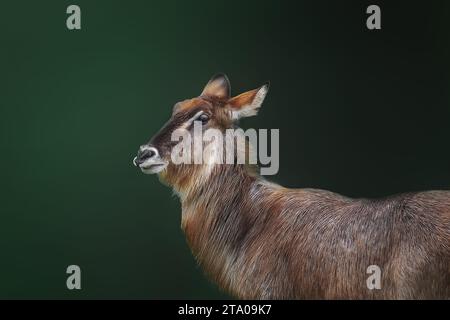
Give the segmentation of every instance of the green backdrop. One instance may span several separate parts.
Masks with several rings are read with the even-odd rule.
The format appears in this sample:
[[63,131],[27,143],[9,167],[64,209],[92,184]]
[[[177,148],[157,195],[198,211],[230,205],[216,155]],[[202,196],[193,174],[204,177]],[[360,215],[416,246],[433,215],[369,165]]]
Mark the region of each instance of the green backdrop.
[[[229,298],[206,279],[192,257],[180,228],[180,204],[170,189],[160,184],[156,177],[142,175],[131,163],[139,145],[147,141],[166,121],[175,102],[198,95],[206,82],[215,72],[225,72],[230,77],[234,94],[255,88],[270,79],[271,89],[259,116],[242,121],[243,128],[280,128],[280,172],[271,179],[286,186],[324,188],[353,197],[375,197],[412,190],[447,189],[450,185],[450,82],[449,35],[450,3],[443,1],[417,5],[410,1],[378,2],[382,11],[382,30],[370,31],[365,27],[367,1],[85,1],[10,1],[0,3],[0,148],[0,298]],[[82,30],[70,32],[66,27],[66,9],[69,4],[79,4],[82,14]],[[82,290],[66,289],[66,267],[72,264],[80,265],[82,272]]]

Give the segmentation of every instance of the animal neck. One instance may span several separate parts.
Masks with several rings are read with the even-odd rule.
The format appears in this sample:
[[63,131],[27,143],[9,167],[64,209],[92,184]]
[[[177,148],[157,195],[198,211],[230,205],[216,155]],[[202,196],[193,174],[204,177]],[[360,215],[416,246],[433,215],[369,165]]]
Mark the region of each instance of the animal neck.
[[[243,165],[217,165],[212,168],[190,167],[182,171],[173,172],[165,177],[171,179],[169,182],[180,196],[182,205],[182,226],[191,249],[199,262],[208,273],[219,282],[227,286],[225,282],[229,281],[229,267],[237,257],[238,251],[252,226],[255,219],[263,217],[256,215],[251,195],[256,186],[263,179],[255,172],[254,168]],[[208,170],[208,176],[204,178],[202,170]]]

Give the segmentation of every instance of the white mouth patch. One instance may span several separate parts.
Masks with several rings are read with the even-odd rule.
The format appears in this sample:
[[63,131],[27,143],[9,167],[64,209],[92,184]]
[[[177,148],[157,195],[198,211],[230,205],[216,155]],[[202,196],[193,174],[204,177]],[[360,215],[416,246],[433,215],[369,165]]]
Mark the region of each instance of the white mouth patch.
[[134,156],[133,162],[134,166],[139,167],[143,173],[150,174],[154,173],[158,173],[165,169],[166,168],[168,164],[167,162],[160,158],[158,150],[156,148],[148,146],[143,146],[142,145],[141,150],[150,150],[154,152],[154,156],[148,159],[141,163],[138,162],[138,158]]
[[143,173],[149,174],[158,173],[162,171],[167,167],[167,163],[161,162],[156,163],[154,162],[150,162],[150,164],[149,161],[141,164],[139,167]]

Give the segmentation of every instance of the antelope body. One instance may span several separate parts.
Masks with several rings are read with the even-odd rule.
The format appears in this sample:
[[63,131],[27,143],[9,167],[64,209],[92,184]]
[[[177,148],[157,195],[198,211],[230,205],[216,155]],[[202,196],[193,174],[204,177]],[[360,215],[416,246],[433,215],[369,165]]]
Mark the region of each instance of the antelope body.
[[[172,187],[180,197],[182,208],[181,224],[192,252],[206,273],[223,289],[238,298],[255,299],[450,299],[450,191],[433,191],[403,194],[382,199],[352,199],[328,191],[312,189],[289,189],[269,182],[260,176],[256,167],[248,164],[175,164],[169,159],[174,143],[170,138],[172,132],[180,126],[188,130],[193,121],[201,121],[205,128],[212,127],[222,130],[235,127],[237,119],[256,114],[268,90],[267,85],[231,98],[229,80],[221,73],[210,80],[200,96],[176,104],[171,119],[149,143],[141,147],[134,162],[145,173],[157,173],[162,181]],[[381,288],[370,290],[367,285],[367,268],[372,265],[380,266],[381,274]]]

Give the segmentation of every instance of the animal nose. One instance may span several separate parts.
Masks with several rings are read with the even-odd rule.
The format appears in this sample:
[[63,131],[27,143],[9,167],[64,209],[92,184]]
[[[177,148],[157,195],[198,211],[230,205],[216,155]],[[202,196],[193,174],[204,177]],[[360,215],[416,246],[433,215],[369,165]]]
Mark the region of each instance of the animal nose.
[[138,166],[148,160],[152,158],[154,158],[158,156],[158,152],[156,148],[147,146],[141,146],[136,157],[134,158],[134,162],[133,160],[135,166]]

